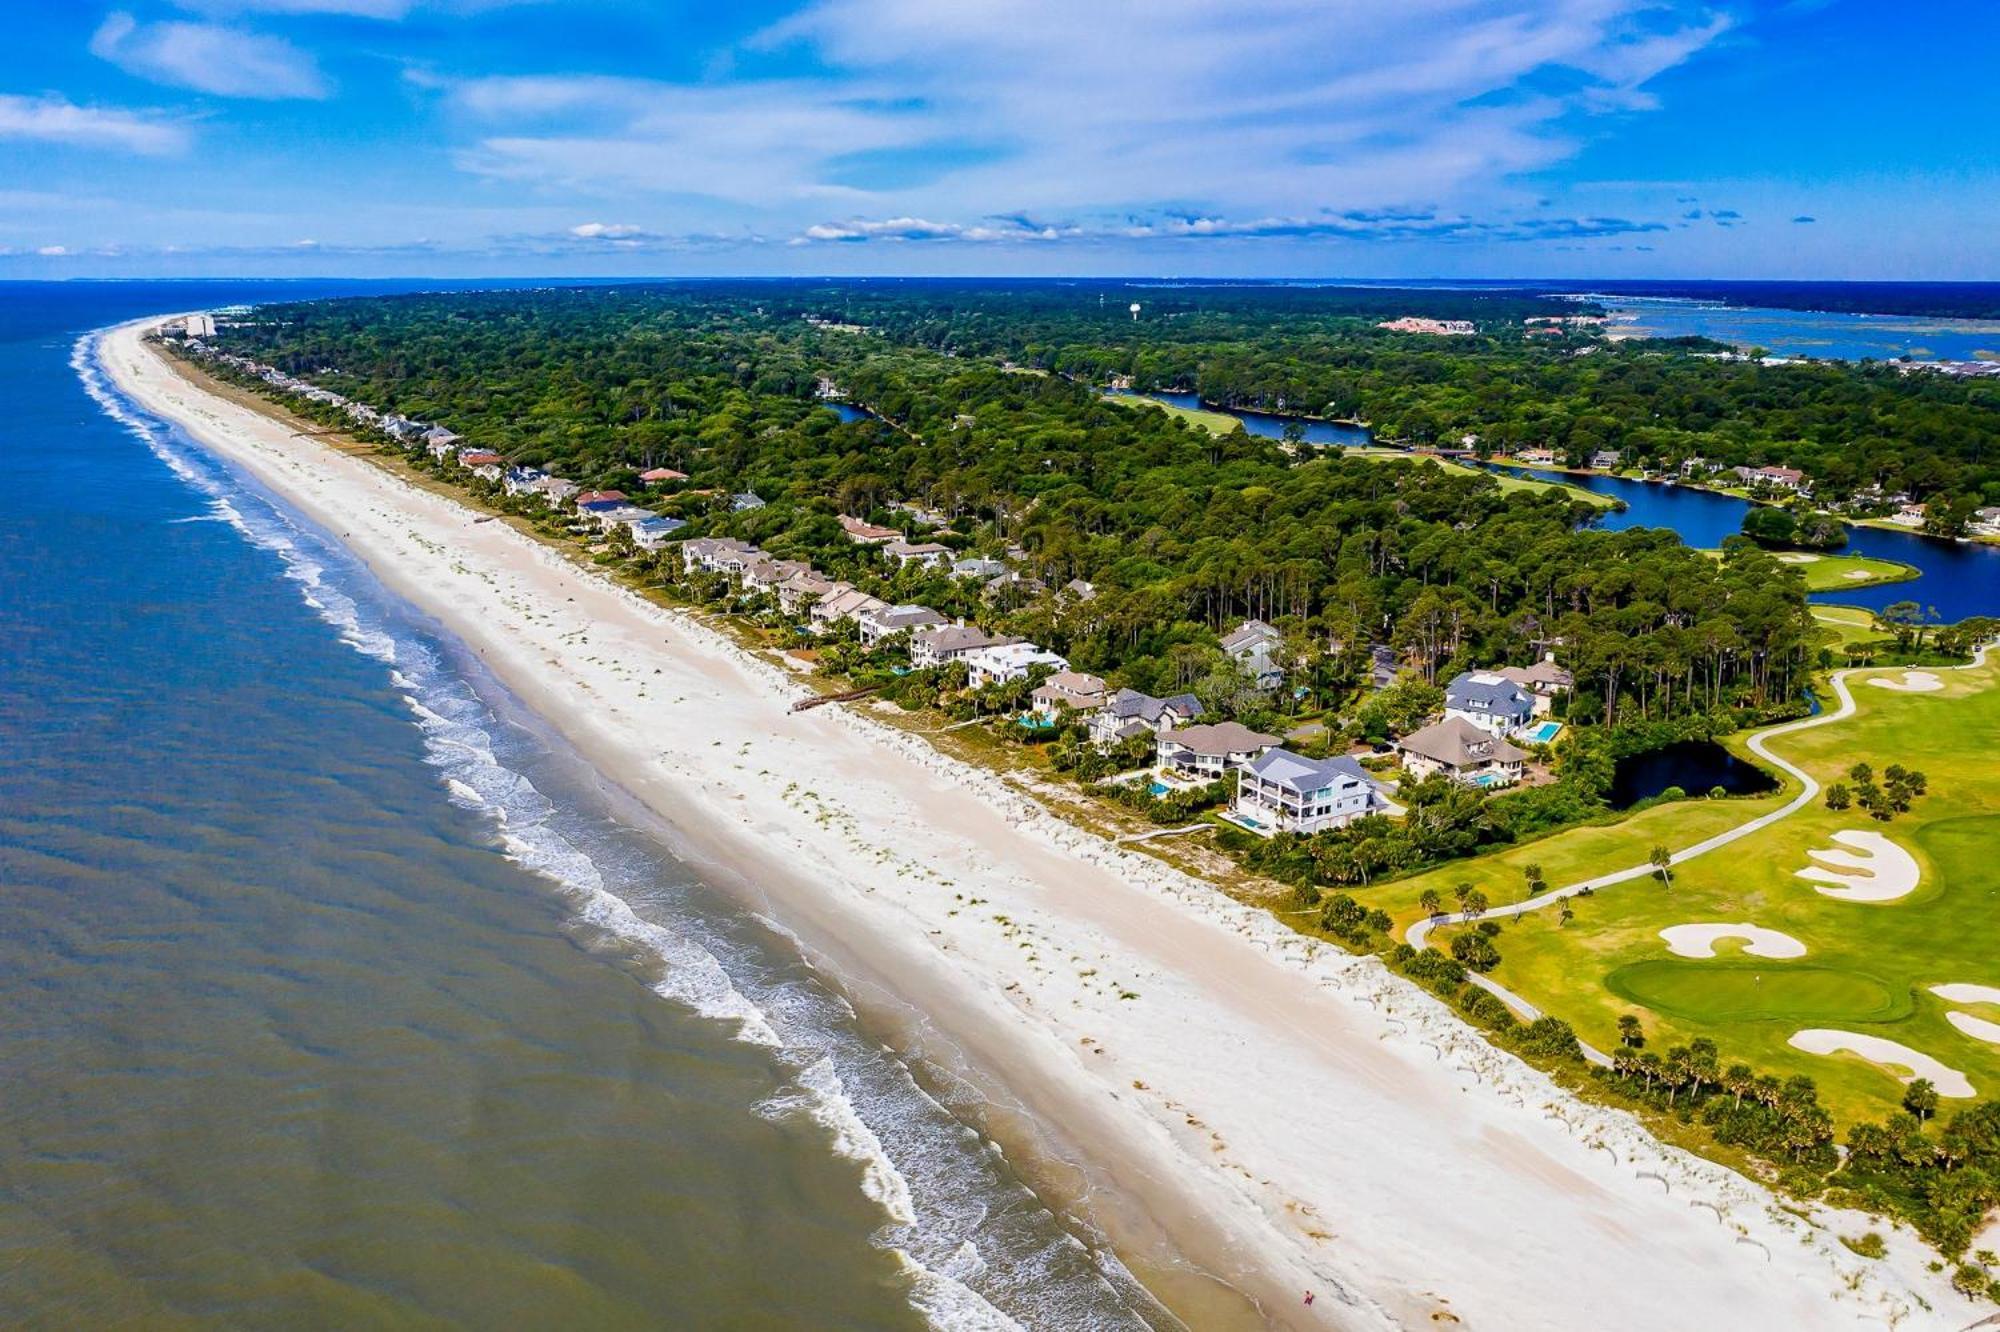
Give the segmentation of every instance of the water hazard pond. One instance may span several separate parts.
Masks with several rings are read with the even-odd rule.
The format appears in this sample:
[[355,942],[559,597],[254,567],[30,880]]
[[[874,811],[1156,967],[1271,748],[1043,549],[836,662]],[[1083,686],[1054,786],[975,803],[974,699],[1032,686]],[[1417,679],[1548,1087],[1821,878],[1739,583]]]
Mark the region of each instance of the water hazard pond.
[[1693,796],[1705,795],[1718,788],[1730,795],[1760,794],[1777,789],[1778,782],[1761,768],[1738,757],[1714,741],[1683,741],[1620,759],[1616,764],[1609,800],[1614,809],[1623,810],[1675,787]]

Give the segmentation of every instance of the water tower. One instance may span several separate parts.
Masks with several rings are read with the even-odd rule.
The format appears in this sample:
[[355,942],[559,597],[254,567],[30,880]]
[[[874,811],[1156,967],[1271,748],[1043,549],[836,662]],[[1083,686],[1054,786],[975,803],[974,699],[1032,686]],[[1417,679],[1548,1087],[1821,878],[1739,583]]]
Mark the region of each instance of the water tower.
[[1132,318],[1135,322],[1138,320],[1141,310],[1141,305],[1137,302],[1132,302],[1129,308]]

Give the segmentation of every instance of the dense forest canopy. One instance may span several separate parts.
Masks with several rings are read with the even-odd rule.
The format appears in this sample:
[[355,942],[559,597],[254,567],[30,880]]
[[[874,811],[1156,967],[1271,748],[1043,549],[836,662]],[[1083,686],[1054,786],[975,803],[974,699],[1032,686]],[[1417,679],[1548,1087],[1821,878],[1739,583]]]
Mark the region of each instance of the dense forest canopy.
[[[1357,670],[1371,642],[1389,642],[1423,678],[1559,649],[1579,678],[1581,714],[1613,720],[1770,702],[1797,693],[1813,632],[1797,576],[1750,548],[1716,561],[1660,531],[1595,531],[1590,508],[1559,493],[1504,493],[1491,477],[1378,458],[1300,455],[1240,431],[1222,438],[1158,412],[1106,404],[1095,389],[1106,372],[1200,386],[1214,398],[1296,405],[1326,394],[1380,420],[1389,399],[1458,423],[1509,413],[1607,442],[1668,429],[1703,438],[1781,419],[1804,432],[1819,411],[1755,368],[1610,347],[1584,358],[1524,337],[1520,319],[1578,307],[1519,294],[1355,289],[1147,290],[1140,322],[1101,284],[745,283],[384,297],[271,307],[223,335],[226,346],[377,406],[444,423],[514,461],[639,493],[638,470],[665,465],[690,474],[680,493],[655,501],[702,533],[739,535],[839,574],[888,582],[833,521],[843,511],[906,525],[891,502],[918,502],[954,519],[942,540],[962,550],[1006,554],[1050,587],[1083,577],[1100,593],[1083,605],[1036,597],[1001,605],[1011,627],[1142,688],[1175,688],[1204,663],[1191,649],[1246,615],[1280,622],[1299,657]],[[1806,397],[1862,405],[1942,400],[1970,413],[1962,388],[1831,370]],[[909,570],[882,591],[953,612],[994,611],[939,574]],[[1405,314],[1475,320],[1477,336],[1416,339],[1376,329],[1379,319]],[[823,379],[880,415],[845,423],[813,397]],[[733,513],[725,497],[747,489],[767,507]]]

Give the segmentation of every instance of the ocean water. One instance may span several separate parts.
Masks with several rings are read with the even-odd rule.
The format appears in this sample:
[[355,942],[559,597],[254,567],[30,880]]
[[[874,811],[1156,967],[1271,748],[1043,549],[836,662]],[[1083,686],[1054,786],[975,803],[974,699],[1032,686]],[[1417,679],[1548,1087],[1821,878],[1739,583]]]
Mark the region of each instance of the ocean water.
[[885,1048],[827,977],[672,854],[671,842],[507,696],[450,637],[381,588],[337,543],[175,431],[120,400],[96,370],[89,330],[145,313],[393,284],[0,285],[0,793],[0,1322],[10,1327],[397,1326],[824,1328],[1175,1327],[1080,1221],[1053,1212],[938,1089],[944,1079]]
[[2000,320],[1770,307],[1738,304],[1721,298],[1640,296],[1603,291],[1594,295],[1615,316],[1612,330],[1629,336],[1672,337],[1701,336],[1743,348],[1762,347],[1775,356],[1806,357],[1827,360],[1973,360],[2000,357]]

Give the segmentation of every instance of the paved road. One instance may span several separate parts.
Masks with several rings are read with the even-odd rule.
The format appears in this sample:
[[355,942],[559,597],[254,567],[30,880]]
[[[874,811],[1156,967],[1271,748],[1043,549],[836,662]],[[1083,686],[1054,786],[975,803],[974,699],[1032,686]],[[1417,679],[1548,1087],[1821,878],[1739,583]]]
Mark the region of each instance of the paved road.
[[[1820,784],[1803,769],[1769,751],[1768,742],[1782,737],[1849,718],[1857,708],[1846,677],[1882,667],[1862,667],[1835,672],[1830,681],[1840,704],[1837,710],[1778,726],[1752,736],[1747,743],[1752,753],[1801,782],[1801,792],[1785,805],[1672,854],[1670,864],[1678,865],[1758,832],[1806,807],[1821,792]],[[1491,908],[1480,914],[1446,913],[1412,923],[1404,938],[1419,950],[1428,946],[1428,935],[1438,926],[1478,919],[1513,917],[1552,906],[1565,898],[1639,878],[1652,876],[1656,871],[1652,864],[1644,863],[1566,885],[1513,904]],[[1489,978],[1475,973],[1467,978],[1531,1021],[1542,1013],[1522,997]],[[1981,667],[1993,645],[1981,645],[1969,663],[1955,667],[1925,668],[1939,670],[1966,670]],[[1604,1053],[1584,1044],[1585,1059],[1607,1067],[1611,1061]]]

